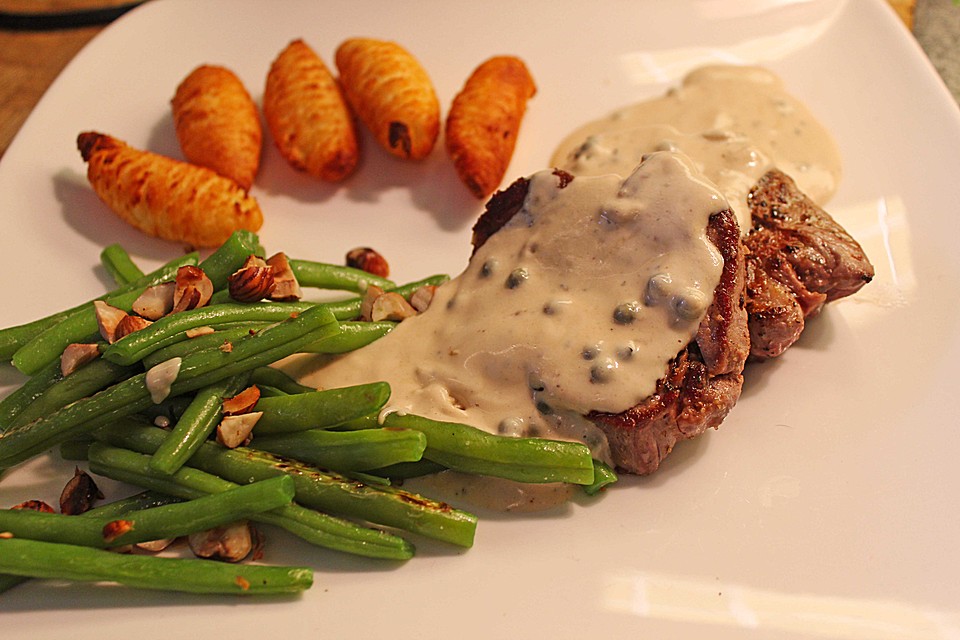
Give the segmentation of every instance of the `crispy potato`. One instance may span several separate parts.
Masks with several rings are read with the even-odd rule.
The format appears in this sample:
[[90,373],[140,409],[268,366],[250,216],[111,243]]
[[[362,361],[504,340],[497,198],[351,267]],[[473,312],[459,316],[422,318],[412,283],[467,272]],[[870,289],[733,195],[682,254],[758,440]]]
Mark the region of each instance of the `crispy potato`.
[[410,53],[396,43],[364,38],[352,38],[338,46],[335,57],[345,95],[356,114],[388,152],[405,159],[423,159],[431,153],[439,134],[440,120],[439,103],[432,83],[426,71]]
[[123,220],[149,235],[186,243],[194,247],[214,247],[220,245],[235,231],[241,229],[256,231],[262,226],[262,213],[255,199],[235,182],[209,169],[130,147],[125,142],[97,132],[85,132],[78,135],[77,144],[84,161],[88,164],[87,175],[89,182],[101,200]]
[[258,171],[262,144],[262,130],[256,106],[240,80],[229,70],[220,66],[203,65],[191,72],[179,85],[171,102],[177,137],[184,155],[188,161],[211,169],[224,176],[232,179],[243,188],[249,190]]
[[491,194],[501,183],[513,154],[520,125],[526,109],[526,103],[536,92],[534,81],[524,63],[516,57],[498,56],[485,61],[471,75],[453,102],[446,123],[446,146],[460,178],[477,198],[482,199]]
[[360,159],[354,120],[337,82],[323,62],[303,40],[293,40],[279,55],[273,63],[267,77],[263,105],[266,121],[279,151],[292,167],[326,181],[340,181],[354,172]]

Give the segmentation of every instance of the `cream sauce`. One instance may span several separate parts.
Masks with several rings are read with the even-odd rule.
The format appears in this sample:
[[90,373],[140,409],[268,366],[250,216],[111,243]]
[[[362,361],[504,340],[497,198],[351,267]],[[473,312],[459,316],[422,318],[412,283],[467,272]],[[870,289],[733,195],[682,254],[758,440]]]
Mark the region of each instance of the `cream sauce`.
[[657,98],[622,108],[571,133],[559,146],[550,163],[575,175],[629,174],[645,154],[664,149],[681,151],[694,160],[704,175],[724,193],[738,217],[742,231],[747,233],[751,226],[746,206],[746,195],[756,180],[772,167],[777,167],[792,177],[806,194],[823,205],[834,192],[840,179],[841,165],[838,149],[829,133],[802,103],[785,91],[781,80],[769,70],[752,66],[713,65],[696,69],[686,76],[680,86]]
[[146,371],[145,380],[145,385],[150,394],[152,400],[154,404],[158,404],[167,398],[171,391],[171,387],[178,376],[182,361],[181,357],[175,357],[160,363],[152,367]]
[[609,460],[601,432],[581,416],[591,410],[622,412],[652,394],[668,363],[694,336],[721,275],[722,257],[705,236],[709,216],[729,205],[683,153],[662,152],[649,155],[626,179],[616,175],[577,178],[562,188],[552,170],[533,174],[523,208],[476,252],[464,273],[439,288],[426,312],[403,321],[396,329],[370,347],[349,353],[306,377],[307,384],[328,387],[387,380],[393,393],[385,409],[470,424],[495,433],[545,436],[586,442],[599,458]]

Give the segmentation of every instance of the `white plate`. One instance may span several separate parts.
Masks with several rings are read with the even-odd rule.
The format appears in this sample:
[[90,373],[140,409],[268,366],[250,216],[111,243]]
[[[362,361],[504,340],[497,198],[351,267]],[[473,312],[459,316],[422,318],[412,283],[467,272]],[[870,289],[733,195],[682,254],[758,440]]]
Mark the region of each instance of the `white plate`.
[[[680,446],[658,473],[646,479],[627,478],[601,499],[536,515],[483,516],[474,548],[464,553],[422,543],[419,556],[403,565],[386,567],[316,550],[271,531],[267,560],[306,563],[316,568],[316,585],[301,598],[248,602],[35,582],[0,596],[4,638],[200,637],[203,632],[235,637],[474,638],[540,637],[829,638],[956,638],[960,635],[959,434],[955,409],[958,349],[960,153],[960,113],[914,41],[882,1],[768,1],[388,3],[363,0],[283,2],[173,0],[150,3],[118,20],[80,53],[46,94],[0,163],[0,207],[5,296],[0,325],[20,323],[99,294],[108,280],[96,265],[101,247],[119,240],[147,267],[175,255],[180,247],[140,236],[108,213],[88,188],[73,140],[81,130],[98,129],[150,150],[178,156],[168,104],[177,82],[201,62],[231,66],[259,99],[270,62],[289,40],[302,36],[329,62],[338,43],[355,34],[394,39],[406,45],[429,69],[445,107],[474,66],[491,54],[510,53],[524,57],[540,86],[524,123],[509,178],[543,168],[555,144],[569,130],[624,103],[659,93],[691,67],[710,61],[756,62],[774,68],[834,133],[844,156],[846,176],[829,210],[862,242],[878,268],[878,278],[853,299],[835,304],[811,324],[801,342],[776,362],[749,368],[743,398],[720,430]],[[458,272],[467,259],[469,231],[481,205],[468,196],[439,148],[424,164],[404,164],[389,158],[367,141],[360,173],[341,187],[324,186],[291,171],[268,144],[256,192],[267,217],[261,236],[268,250],[335,262],[356,245],[374,245],[387,256],[401,282],[436,272]],[[0,504],[36,497],[54,501],[70,469],[50,457],[16,470],[0,483]],[[4,365],[0,384],[18,384],[20,376]]]

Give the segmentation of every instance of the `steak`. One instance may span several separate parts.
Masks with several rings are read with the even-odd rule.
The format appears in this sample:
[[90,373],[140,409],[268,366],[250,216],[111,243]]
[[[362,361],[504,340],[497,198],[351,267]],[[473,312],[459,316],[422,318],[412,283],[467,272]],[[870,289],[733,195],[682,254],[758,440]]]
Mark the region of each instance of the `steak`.
[[[698,436],[709,428],[717,428],[739,399],[743,382],[742,371],[747,359],[760,360],[780,355],[795,342],[804,329],[806,319],[819,313],[825,303],[853,294],[872,279],[874,270],[862,248],[829,214],[809,200],[786,174],[774,169],[761,178],[747,197],[754,227],[743,239],[734,214],[727,209],[711,215],[706,234],[724,258],[724,267],[711,304],[694,339],[670,361],[652,396],[621,413],[592,412],[586,416],[606,434],[614,463],[620,471],[644,475],[656,471],[677,442]],[[474,251],[523,207],[529,184],[523,177],[492,197],[473,229]],[[566,172],[555,170],[562,186],[576,178]]]
[[[615,465],[622,470],[638,474],[652,473],[678,440],[695,437],[708,428],[718,426],[739,398],[742,381],[741,373],[750,349],[745,304],[744,253],[736,217],[728,208],[710,216],[707,232],[708,237],[722,255],[724,266],[713,299],[693,341],[681,350],[669,364],[653,395],[639,405],[620,413],[591,412],[588,417],[607,435]],[[473,229],[474,252],[523,207],[529,183],[522,177],[491,198]],[[567,173],[556,170],[561,189],[576,178]]]
[[873,278],[874,268],[858,242],[826,212],[804,195],[789,176],[777,170],[771,170],[762,177],[747,196],[753,227],[744,240],[746,248],[747,301],[752,359],[760,360],[780,355],[798,339],[805,325],[805,319],[818,314],[825,303],[853,294]]

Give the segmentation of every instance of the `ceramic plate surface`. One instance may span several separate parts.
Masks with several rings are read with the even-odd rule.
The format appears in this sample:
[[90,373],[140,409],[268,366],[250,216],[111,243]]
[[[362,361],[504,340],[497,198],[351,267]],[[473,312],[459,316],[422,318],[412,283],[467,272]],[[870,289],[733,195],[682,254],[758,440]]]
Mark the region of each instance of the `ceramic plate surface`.
[[[40,102],[0,163],[0,209],[4,294],[0,325],[21,323],[101,294],[109,280],[97,264],[101,247],[119,241],[147,268],[181,252],[178,245],[143,237],[108,212],[88,187],[74,140],[81,130],[101,130],[144,149],[179,157],[168,104],[178,82],[202,62],[233,68],[259,102],[270,62],[291,39],[303,38],[329,63],[340,41],[358,35],[398,40],[420,59],[434,80],[444,110],[474,66],[493,54],[510,53],[525,59],[537,83],[507,180],[544,168],[555,145],[568,131],[621,105],[660,94],[692,68],[708,62],[756,63],[773,68],[834,134],[844,157],[844,179],[828,210],[861,241],[877,268],[877,279],[856,296],[828,307],[784,358],[748,369],[743,398],[719,430],[679,446],[656,475],[624,479],[603,497],[533,514],[500,515],[482,511],[475,547],[464,552],[417,540],[419,556],[400,566],[361,561],[313,548],[269,529],[266,561],[314,566],[315,586],[301,597],[243,601],[35,581],[0,596],[4,638],[204,637],[581,638],[960,638],[960,478],[956,364],[959,360],[960,238],[960,113],[917,45],[883,2],[770,0],[383,3],[370,0],[259,2],[247,0],[149,2],[106,29],[73,60]],[[268,250],[337,263],[354,246],[372,245],[389,258],[397,281],[462,270],[469,254],[470,228],[482,207],[457,180],[447,157],[439,147],[427,161],[410,165],[390,158],[365,137],[363,166],[342,186],[323,185],[290,170],[268,140],[255,193],[266,215],[260,239]],[[72,468],[50,455],[13,470],[0,485],[0,502],[6,507],[29,497],[55,501]],[[7,390],[23,378],[5,365],[0,380]]]

